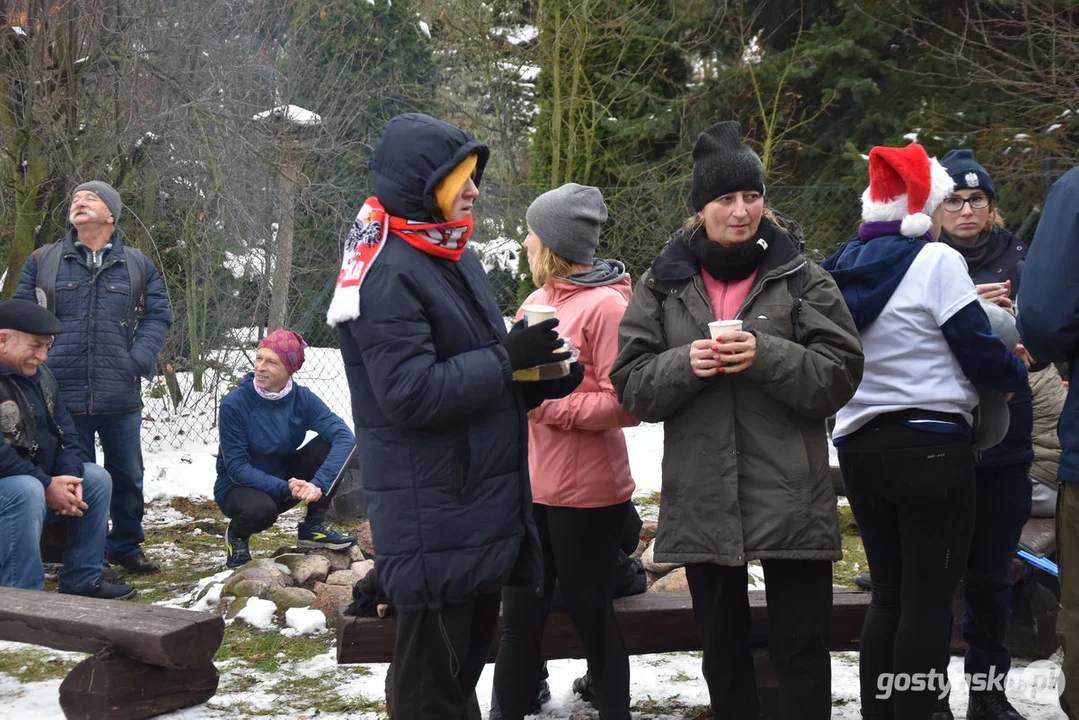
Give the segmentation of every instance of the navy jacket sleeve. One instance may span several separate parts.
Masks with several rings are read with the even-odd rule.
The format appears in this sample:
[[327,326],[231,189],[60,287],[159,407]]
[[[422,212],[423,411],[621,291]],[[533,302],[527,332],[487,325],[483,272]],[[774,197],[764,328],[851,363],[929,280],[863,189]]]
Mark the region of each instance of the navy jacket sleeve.
[[64,474],[79,477],[83,476],[84,464],[81,454],[78,448],[77,433],[73,420],[62,399],[62,395],[57,395],[54,411],[54,418],[63,436],[63,444],[54,461],[54,472],[58,475]]
[[219,422],[220,450],[228,476],[233,483],[261,490],[278,499],[286,499],[291,496],[287,481],[264,472],[254,467],[249,460],[248,441],[245,422],[249,419],[254,420],[245,409],[227,401],[222,403]]
[[1027,372],[1025,366],[1010,351],[1000,338],[993,333],[984,309],[976,299],[962,308],[941,326],[941,331],[964,373],[974,385],[1008,393],[1017,391],[1026,380]]
[[310,481],[325,493],[329,492],[333,483],[340,473],[355,445],[354,435],[343,420],[329,409],[324,402],[307,388],[303,388],[305,422],[308,428],[314,431],[321,437],[331,442],[331,448],[326,458]]
[[1027,258],[1024,273],[1025,280],[1018,294],[1018,329],[1024,345],[1039,362],[1053,362],[1069,360],[1079,354],[1079,168],[1073,168],[1052,186]]
[[373,393],[381,411],[391,424],[416,428],[444,426],[490,407],[501,395],[507,382],[513,382],[503,365],[503,357],[492,344],[442,359],[437,357],[431,330],[416,280],[406,272],[375,264],[361,288],[361,315],[348,323],[348,329],[362,353]]
[[37,301],[35,290],[37,270],[37,261],[35,253],[31,253],[25,262],[21,271],[17,288],[12,297],[14,298],[28,300],[33,302]]
[[150,379],[154,376],[156,357],[163,347],[165,335],[172,322],[171,312],[160,275],[152,261],[146,257],[146,292],[144,312],[130,350],[130,354],[141,376]]
[[0,478],[5,478],[17,475],[29,475],[38,479],[46,488],[51,482],[51,476],[42,470],[35,464],[19,455],[14,448],[6,444],[0,443]]

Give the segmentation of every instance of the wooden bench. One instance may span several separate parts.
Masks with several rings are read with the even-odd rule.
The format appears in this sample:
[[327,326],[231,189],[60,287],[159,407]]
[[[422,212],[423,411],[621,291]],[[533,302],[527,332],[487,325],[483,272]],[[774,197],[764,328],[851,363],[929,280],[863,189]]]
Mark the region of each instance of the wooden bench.
[[216,693],[219,673],[211,660],[224,638],[224,620],[219,616],[181,609],[119,601],[110,601],[11,588],[0,588],[0,639],[33,644],[60,650],[93,653],[69,673],[60,686],[60,705],[67,719],[137,720],[204,702]]

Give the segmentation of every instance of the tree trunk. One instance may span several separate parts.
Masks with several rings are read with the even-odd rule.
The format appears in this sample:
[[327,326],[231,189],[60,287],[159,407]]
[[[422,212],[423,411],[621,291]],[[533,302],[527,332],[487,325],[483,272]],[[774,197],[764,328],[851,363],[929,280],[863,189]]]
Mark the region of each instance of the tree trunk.
[[281,213],[276,239],[275,259],[267,329],[270,332],[287,326],[288,298],[293,261],[294,212],[296,179],[298,174],[298,153],[292,149],[285,151],[279,184],[279,192]]

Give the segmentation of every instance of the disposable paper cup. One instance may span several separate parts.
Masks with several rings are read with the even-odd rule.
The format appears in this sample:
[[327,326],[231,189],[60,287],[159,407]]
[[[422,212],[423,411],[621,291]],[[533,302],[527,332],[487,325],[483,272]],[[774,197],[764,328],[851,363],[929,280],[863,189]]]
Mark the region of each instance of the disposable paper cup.
[[743,322],[740,320],[721,320],[708,323],[711,338],[714,340],[718,339],[720,336],[732,332],[742,330]]
[[546,305],[526,305],[522,307],[526,326],[531,326],[544,321],[555,317],[556,308]]

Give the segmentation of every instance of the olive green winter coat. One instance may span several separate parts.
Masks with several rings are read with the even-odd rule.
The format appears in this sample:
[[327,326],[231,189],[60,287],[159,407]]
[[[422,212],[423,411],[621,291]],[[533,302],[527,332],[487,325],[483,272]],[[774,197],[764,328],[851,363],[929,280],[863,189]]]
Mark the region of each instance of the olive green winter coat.
[[[709,337],[707,324],[715,318],[697,263],[681,233],[676,235],[638,283],[619,330],[619,352],[610,375],[623,407],[645,422],[665,422],[661,504],[655,558],[659,562],[706,562],[737,566],[753,559],[837,560],[842,558],[835,496],[830,480],[825,421],[852,397],[861,378],[864,360],[855,324],[833,279],[799,253],[788,237],[776,230],[753,286],[736,316],[758,340],[755,361],[744,372],[701,380],[693,374],[689,359],[690,342]],[[801,295],[800,311],[794,321],[795,295]]]

